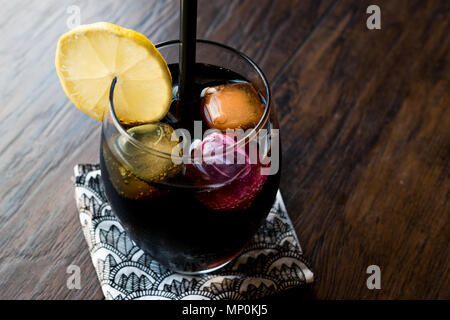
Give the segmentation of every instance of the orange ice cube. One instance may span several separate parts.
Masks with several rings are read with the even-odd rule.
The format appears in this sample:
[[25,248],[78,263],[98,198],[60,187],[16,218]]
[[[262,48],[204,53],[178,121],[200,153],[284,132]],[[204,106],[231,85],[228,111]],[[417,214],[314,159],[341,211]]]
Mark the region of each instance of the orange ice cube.
[[257,125],[264,113],[264,106],[254,87],[247,81],[228,84],[205,88],[202,93],[202,104],[201,109],[204,120],[210,128],[215,128],[223,131],[227,129],[246,129],[254,127]]

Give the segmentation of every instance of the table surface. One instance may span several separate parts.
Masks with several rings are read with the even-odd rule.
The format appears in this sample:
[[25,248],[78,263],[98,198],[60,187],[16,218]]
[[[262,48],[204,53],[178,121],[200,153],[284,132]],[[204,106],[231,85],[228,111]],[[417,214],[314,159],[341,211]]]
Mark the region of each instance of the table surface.
[[[275,1],[269,0],[198,0],[198,37],[222,42],[246,53],[260,65],[270,82],[274,105],[278,108],[283,144],[283,158],[281,190],[306,256],[313,266],[317,282],[303,293],[293,291],[299,298],[330,299],[449,298],[449,233],[450,71],[450,1],[414,0],[377,1],[381,8],[381,30],[367,30],[367,7],[374,1],[292,0]],[[100,124],[75,108],[63,93],[54,69],[54,54],[58,36],[67,31],[68,9],[74,2],[80,9],[81,23],[108,21],[140,31],[155,43],[178,38],[179,3],[175,0],[79,1],[0,1],[0,98],[0,299],[99,299],[103,297],[82,233],[75,204],[72,177],[75,163],[98,163]],[[79,265],[81,270],[81,290],[69,290],[66,285],[68,265]],[[381,290],[369,290],[366,285],[368,265],[378,265],[381,270]]]

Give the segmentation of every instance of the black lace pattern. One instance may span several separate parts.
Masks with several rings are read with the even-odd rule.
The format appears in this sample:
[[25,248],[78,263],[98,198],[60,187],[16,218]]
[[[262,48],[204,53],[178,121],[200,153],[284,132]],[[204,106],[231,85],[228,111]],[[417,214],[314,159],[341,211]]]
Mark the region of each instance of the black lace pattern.
[[106,299],[168,299],[173,300],[186,299],[195,300],[199,299],[212,300],[226,299],[231,300],[246,300],[264,297],[292,287],[307,284],[313,282],[313,273],[304,258],[294,229],[285,208],[280,192],[265,222],[241,254],[224,267],[211,273],[193,276],[175,273],[165,268],[146,254],[129,238],[121,225],[112,212],[105,196],[98,165],[78,165],[74,168],[75,174],[75,190],[77,205],[84,235]]

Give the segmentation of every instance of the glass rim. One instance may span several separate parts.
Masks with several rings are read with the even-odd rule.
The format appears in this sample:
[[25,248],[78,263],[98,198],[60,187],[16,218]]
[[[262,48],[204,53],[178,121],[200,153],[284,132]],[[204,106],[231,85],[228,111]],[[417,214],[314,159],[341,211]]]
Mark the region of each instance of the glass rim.
[[[270,116],[271,107],[270,98],[271,100],[270,88],[267,79],[262,71],[254,61],[246,55],[238,50],[221,43],[209,40],[200,39],[196,39],[196,43],[202,43],[222,48],[239,56],[245,60],[257,73],[260,78],[263,82],[265,89],[266,98],[264,103],[265,107],[263,115],[257,125],[253,128],[243,137],[231,146],[226,149],[229,151],[234,151],[236,147],[239,147],[244,144],[249,137],[255,137],[264,126]],[[167,157],[183,159],[187,155],[176,155],[172,153],[168,153],[152,148],[136,139],[129,134],[119,121],[115,111],[113,100],[114,89],[117,79],[116,77],[112,81],[109,94],[109,103],[110,101],[109,111],[112,117],[113,123],[119,133],[138,148],[165,158]],[[168,41],[162,42],[155,45],[156,49],[173,45],[181,45],[181,40],[170,40]]]

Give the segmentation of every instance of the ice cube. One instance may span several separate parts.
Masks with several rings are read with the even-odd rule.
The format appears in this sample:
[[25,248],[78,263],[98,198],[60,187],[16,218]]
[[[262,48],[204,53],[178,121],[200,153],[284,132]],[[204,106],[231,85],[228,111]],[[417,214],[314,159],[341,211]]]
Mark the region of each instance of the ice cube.
[[201,174],[201,176],[197,175],[196,179],[205,180],[210,184],[223,184],[232,180],[241,175],[245,175],[250,168],[249,156],[247,155],[243,146],[238,147],[233,138],[223,133],[219,133],[215,132],[205,137],[202,142],[197,144],[193,151],[194,157],[193,165]]
[[261,190],[267,178],[267,175],[261,175],[261,166],[257,164],[250,164],[248,172],[240,176],[224,186],[203,191],[196,194],[196,198],[206,206],[215,210],[229,211],[244,210],[249,208]]
[[109,180],[112,184],[115,189],[116,189],[117,193],[124,197],[132,200],[155,199],[163,195],[167,194],[167,191],[163,189],[160,189],[150,185],[142,180],[138,178],[128,169],[122,166],[116,161],[109,159],[109,154],[104,150],[104,157],[106,162],[108,163],[107,168],[109,176]]
[[117,140],[116,150],[123,161],[133,174],[146,181],[151,182],[157,182],[172,177],[181,170],[181,165],[175,164],[172,160],[172,155],[181,156],[181,145],[178,144],[178,141],[172,141],[171,137],[174,130],[169,124],[159,122],[141,125],[133,127],[127,130],[128,134],[133,138],[149,148],[145,149],[126,137],[121,135]]
[[208,87],[203,90],[201,96],[201,111],[204,119],[210,128],[215,128],[223,131],[227,129],[246,129],[254,127],[257,125],[264,113],[264,106],[255,88],[249,82],[236,82],[212,87]]
[[[225,210],[229,211],[238,210],[242,210],[248,208],[260,191],[266,180],[267,176],[261,174],[261,166],[258,164],[252,164],[244,146],[237,146],[233,138],[223,133],[213,133],[206,137],[194,150],[194,164],[188,166],[186,171],[188,176],[197,184],[201,185],[206,190],[196,194],[196,198],[209,208],[217,210]],[[201,154],[201,162],[195,155]],[[233,157],[228,157],[230,150],[233,154]]]

